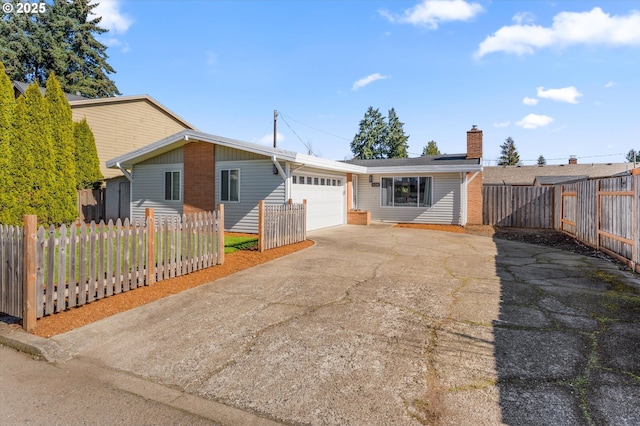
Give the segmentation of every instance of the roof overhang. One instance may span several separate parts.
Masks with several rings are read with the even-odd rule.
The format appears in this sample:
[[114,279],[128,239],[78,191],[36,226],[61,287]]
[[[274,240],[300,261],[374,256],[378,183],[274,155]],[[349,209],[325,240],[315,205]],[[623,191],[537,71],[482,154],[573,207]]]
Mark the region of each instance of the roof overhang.
[[130,169],[134,165],[183,146],[189,143],[199,141],[223,146],[273,158],[277,161],[288,161],[299,167],[309,167],[346,173],[365,174],[397,174],[422,173],[473,172],[482,170],[481,161],[477,164],[451,165],[433,165],[382,167],[366,167],[322,158],[280,149],[258,144],[236,140],[192,130],[184,130],[156,142],[107,161],[105,165],[109,168],[121,168]]

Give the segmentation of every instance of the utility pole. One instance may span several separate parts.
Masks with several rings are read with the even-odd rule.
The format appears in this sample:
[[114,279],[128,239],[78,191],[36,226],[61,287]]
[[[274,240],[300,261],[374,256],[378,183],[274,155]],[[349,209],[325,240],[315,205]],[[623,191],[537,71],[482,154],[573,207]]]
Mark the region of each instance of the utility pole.
[[273,135],[273,147],[276,148],[277,134],[277,118],[278,114],[277,110],[274,110],[274,114]]

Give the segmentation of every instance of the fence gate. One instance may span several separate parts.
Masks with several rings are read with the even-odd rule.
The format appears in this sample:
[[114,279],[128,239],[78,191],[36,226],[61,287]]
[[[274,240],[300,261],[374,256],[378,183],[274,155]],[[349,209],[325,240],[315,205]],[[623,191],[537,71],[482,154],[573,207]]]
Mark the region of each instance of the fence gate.
[[575,237],[576,235],[577,213],[577,184],[561,184],[561,230]]

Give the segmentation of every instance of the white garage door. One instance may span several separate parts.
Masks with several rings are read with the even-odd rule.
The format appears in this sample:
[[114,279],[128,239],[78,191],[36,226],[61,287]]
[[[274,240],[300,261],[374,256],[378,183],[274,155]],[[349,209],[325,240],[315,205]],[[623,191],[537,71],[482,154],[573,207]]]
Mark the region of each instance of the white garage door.
[[346,224],[345,196],[345,185],[346,177],[342,176],[314,174],[301,174],[294,175],[292,187],[292,197],[294,202],[298,203],[305,199],[307,200],[307,230],[312,230],[327,227]]

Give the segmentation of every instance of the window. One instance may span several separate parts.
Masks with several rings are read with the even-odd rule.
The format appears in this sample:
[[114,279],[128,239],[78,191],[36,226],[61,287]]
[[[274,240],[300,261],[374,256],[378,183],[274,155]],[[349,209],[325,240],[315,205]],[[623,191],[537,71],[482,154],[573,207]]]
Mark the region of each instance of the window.
[[307,179],[306,182],[307,185],[311,185],[312,183],[312,178],[310,177],[305,178]]
[[319,178],[315,177],[314,179],[313,177],[313,184],[315,185],[319,185]]
[[221,196],[219,200],[229,202],[239,202],[239,169],[232,169],[230,170],[221,170]]
[[320,181],[320,185],[323,185],[324,187],[325,183],[325,178],[321,178]]
[[381,206],[394,207],[430,207],[432,204],[432,177],[382,177],[381,188]]
[[165,200],[178,201],[180,200],[180,189],[181,185],[180,180],[180,171],[170,171],[165,173]]
[[295,184],[297,183],[297,176],[295,175],[293,175],[292,179],[292,183]]

